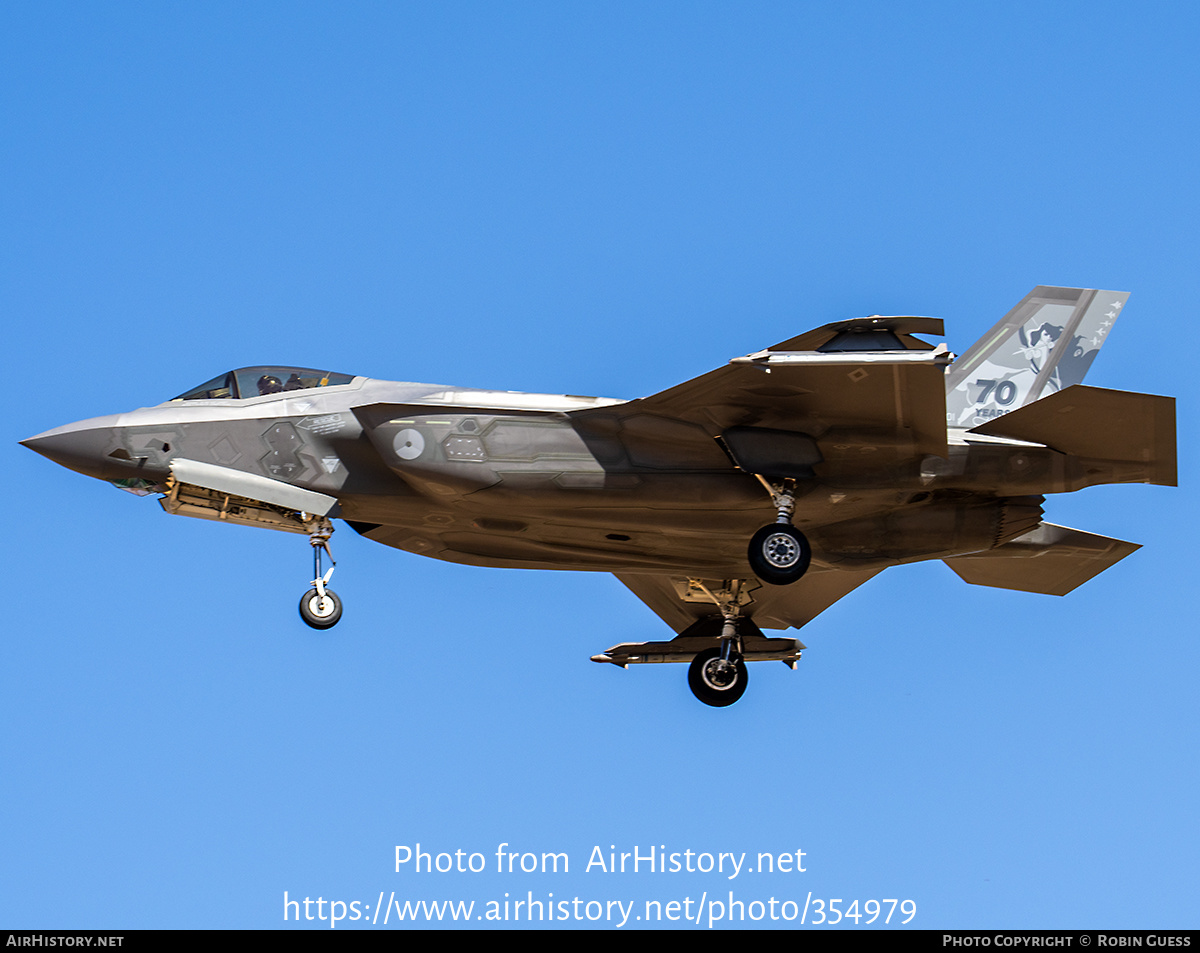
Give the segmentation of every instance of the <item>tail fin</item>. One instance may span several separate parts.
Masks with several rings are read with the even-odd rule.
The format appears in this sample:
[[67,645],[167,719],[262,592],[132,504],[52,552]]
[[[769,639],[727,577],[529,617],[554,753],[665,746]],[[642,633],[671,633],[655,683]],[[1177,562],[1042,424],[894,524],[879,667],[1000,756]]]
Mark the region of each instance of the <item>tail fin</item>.
[[947,424],[953,427],[974,427],[1066,387],[1081,382],[1128,298],[1128,293],[1088,289],[1038,286],[952,365],[947,376]]

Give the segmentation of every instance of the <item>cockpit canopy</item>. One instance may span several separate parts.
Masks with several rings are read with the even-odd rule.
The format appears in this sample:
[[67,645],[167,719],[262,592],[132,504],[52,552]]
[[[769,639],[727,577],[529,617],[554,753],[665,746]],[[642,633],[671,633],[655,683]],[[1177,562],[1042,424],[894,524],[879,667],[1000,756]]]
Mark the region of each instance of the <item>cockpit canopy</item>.
[[271,366],[258,366],[238,369],[223,374],[176,397],[171,400],[228,399],[243,399],[293,391],[346,384],[353,380],[355,376],[308,368]]

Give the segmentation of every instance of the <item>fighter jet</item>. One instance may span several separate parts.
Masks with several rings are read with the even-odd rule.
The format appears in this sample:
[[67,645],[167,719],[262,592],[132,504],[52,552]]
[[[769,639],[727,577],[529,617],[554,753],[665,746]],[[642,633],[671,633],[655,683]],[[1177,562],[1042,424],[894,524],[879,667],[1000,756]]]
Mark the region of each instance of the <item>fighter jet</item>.
[[1044,496],[1112,482],[1176,485],[1174,398],[1096,388],[1080,383],[1129,296],[1122,292],[1038,286],[961,358],[918,337],[944,334],[940,318],[875,315],[827,324],[651,396],[630,400],[495,391],[381,380],[302,367],[257,366],[228,371],[157,406],[67,424],[21,442],[51,460],[139,495],[156,495],[167,513],[308,535],[315,574],[298,607],[305,623],[320,630],[336,625],[344,610],[330,585],[333,517],[378,543],[413,553],[477,566],[612,572],[675,631],[671,640],[617,644],[591,658],[617,666],[684,661],[695,697],[714,708],[733,704],[747,689],[747,662],[777,660],[794,667],[805,646],[796,637],[767,637],[762,630],[798,628],[888,566],[940,558],[967,583],[1062,596],[1136,550],[1139,545],[1042,521]]

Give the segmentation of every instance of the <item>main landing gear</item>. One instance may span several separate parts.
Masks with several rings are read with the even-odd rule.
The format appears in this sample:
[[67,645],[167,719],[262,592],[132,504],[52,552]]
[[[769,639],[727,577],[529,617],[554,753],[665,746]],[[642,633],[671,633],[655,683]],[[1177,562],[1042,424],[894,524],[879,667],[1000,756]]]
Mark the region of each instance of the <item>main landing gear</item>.
[[698,654],[689,667],[688,682],[693,694],[704,704],[714,707],[725,707],[733,704],[744,694],[748,681],[748,672],[746,664],[741,655],[733,650],[732,646],[736,639],[727,640],[723,638],[721,647],[708,649]]
[[[339,598],[327,585],[336,565],[329,548],[329,540],[335,528],[327,517],[305,519],[305,526],[313,549],[314,563],[314,578],[309,589],[302,597],[299,604],[299,613],[305,623],[314,629],[327,629],[337,624],[342,615],[342,604]],[[322,551],[329,558],[330,568],[322,574]]]
[[760,480],[771,495],[777,510],[777,522],[763,527],[753,536],[748,549],[748,560],[756,576],[763,581],[773,585],[788,585],[800,579],[808,569],[811,559],[811,548],[805,536],[792,525],[795,503],[795,479],[785,479],[781,485],[770,484],[759,475]]
[[762,587],[756,579],[704,579],[689,577],[669,580],[676,594],[694,617],[696,606],[711,606],[717,611],[701,612],[694,622],[671,640],[618,644],[592,657],[593,661],[626,668],[630,665],[654,663],[688,663],[688,685],[698,700],[711,707],[727,707],[739,701],[748,686],[748,663],[768,660],[781,661],[793,669],[805,646],[795,638],[767,638],[752,618],[755,602],[752,593]]
[[739,601],[741,580],[732,582],[727,598],[721,599],[709,592],[721,611],[723,622],[719,645],[699,652],[689,665],[688,684],[694,695],[704,704],[714,707],[726,707],[738,701],[745,692],[748,682],[748,671],[743,656],[743,646],[738,624],[740,609]]

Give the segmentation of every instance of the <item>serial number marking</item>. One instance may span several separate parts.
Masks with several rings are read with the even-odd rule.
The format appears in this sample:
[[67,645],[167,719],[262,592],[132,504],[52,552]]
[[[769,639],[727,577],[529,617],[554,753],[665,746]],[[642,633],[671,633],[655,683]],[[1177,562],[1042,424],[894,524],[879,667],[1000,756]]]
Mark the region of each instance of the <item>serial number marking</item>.
[[[916,916],[916,902],[908,899],[902,900],[887,898],[882,900],[870,899],[863,902],[861,910],[857,899],[851,901],[849,907],[842,909],[840,905],[845,902],[842,898],[813,898],[810,891],[800,922],[815,925],[834,925],[844,920],[853,920],[856,925],[873,923],[883,912],[885,905],[888,905],[884,923],[889,925],[898,905],[902,914],[907,914],[907,918],[896,921],[901,924],[907,924]],[[817,918],[806,921],[811,909]]]

